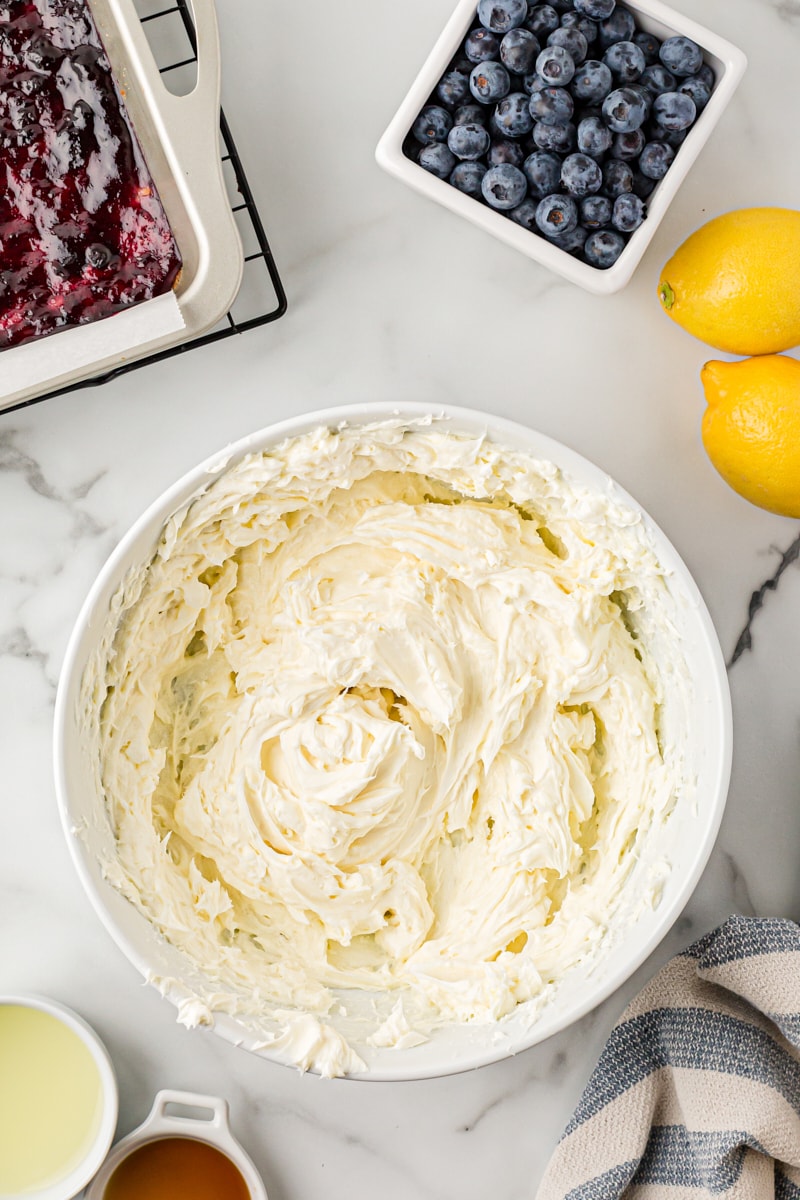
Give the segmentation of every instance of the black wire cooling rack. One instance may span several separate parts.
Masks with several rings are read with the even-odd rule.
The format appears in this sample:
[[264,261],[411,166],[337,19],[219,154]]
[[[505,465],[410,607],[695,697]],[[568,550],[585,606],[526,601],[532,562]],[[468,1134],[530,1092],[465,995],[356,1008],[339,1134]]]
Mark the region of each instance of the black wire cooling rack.
[[[225,114],[221,111],[220,124],[223,171],[231,205],[245,250],[243,280],[236,300],[217,326],[204,335],[60,389],[48,392],[5,410],[9,411],[82,389],[103,385],[121,375],[275,321],[286,312],[287,299],[274,257]],[[197,45],[191,13],[185,0],[175,0],[162,7],[163,0],[134,0],[161,74],[176,80],[182,73],[191,79],[197,64]]]

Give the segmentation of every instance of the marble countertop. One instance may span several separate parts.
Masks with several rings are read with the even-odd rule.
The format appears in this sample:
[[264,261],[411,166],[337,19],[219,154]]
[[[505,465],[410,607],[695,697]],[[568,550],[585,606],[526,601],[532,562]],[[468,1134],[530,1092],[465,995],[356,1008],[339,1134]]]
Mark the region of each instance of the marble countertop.
[[[665,319],[654,297],[659,266],[687,234],[716,212],[753,204],[797,204],[800,159],[789,142],[800,49],[800,0],[676,0],[676,6],[744,47],[751,61],[743,85],[683,187],[628,289],[608,300],[585,294],[379,172],[373,148],[452,8],[452,0],[342,0],[336,5],[219,0],[227,111],[289,293],[290,313],[276,324],[136,373],[108,385],[0,416],[0,714],[3,772],[0,816],[0,991],[37,990],[73,1006],[97,1028],[114,1058],[121,1089],[120,1134],[142,1121],[158,1088],[179,1087],[228,1096],[236,1133],[262,1171],[271,1200],[480,1200],[522,1200],[531,1196],[615,1018],[657,964],[732,912],[800,916],[798,761],[800,754],[800,526],[752,507],[723,485],[700,445],[700,366],[711,354]],[[410,399],[488,409],[560,439],[605,468],[646,507],[683,555],[704,593],[730,667],[736,729],[731,792],[718,844],[688,908],[660,948],[630,982],[577,1026],[516,1058],[458,1077],[397,1085],[321,1081],[249,1056],[207,1032],[178,1026],[172,1007],[142,981],[100,926],[72,868],[56,814],[50,747],[55,692],[65,645],[80,605],[101,563],[139,512],[180,474],[220,446],[274,420],[341,402]]]

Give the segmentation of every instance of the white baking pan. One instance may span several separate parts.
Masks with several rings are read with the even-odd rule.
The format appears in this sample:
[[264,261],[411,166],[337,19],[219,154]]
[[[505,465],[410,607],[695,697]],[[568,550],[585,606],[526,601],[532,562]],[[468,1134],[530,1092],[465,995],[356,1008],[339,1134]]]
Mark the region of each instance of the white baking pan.
[[[243,250],[223,178],[219,147],[220,87],[221,60],[214,0],[189,0],[196,30],[198,62],[196,87],[187,95],[177,96],[166,89],[132,0],[88,0],[118,85],[179,248],[183,264],[175,293],[183,325],[134,345],[127,344],[78,368],[56,365],[46,381],[22,386],[1,398],[0,407],[8,407],[53,390],[96,376],[203,334],[226,313],[238,292],[243,272]],[[15,347],[0,354],[0,386],[4,361],[18,350],[51,349],[73,334],[114,325],[116,315],[76,331],[67,330],[22,347]],[[117,315],[129,320],[137,309]]]

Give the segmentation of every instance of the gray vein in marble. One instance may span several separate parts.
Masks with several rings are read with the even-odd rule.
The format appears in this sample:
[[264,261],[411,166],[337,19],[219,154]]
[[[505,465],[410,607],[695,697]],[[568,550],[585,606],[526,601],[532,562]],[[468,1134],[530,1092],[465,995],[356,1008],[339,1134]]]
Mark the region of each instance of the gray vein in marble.
[[[786,550],[781,552],[776,546],[772,549],[781,556],[775,572],[751,595],[748,607],[748,619],[737,641],[728,666],[732,667],[744,653],[752,649],[752,627],[755,619],[762,608],[768,593],[776,591],[782,576],[788,568],[800,560],[800,534],[798,534]],[[800,6],[797,11],[800,15]]]
[[740,915],[747,916],[757,916],[756,910],[745,875],[733,855],[727,852],[723,852],[723,856],[729,877],[733,901],[734,910]]

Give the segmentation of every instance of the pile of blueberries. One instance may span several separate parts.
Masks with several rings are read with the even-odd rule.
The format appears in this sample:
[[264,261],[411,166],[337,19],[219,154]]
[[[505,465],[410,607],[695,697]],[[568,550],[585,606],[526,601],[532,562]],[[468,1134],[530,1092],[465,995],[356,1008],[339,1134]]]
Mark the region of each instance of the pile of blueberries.
[[596,268],[609,269],[646,216],[646,201],[668,170],[682,141],[711,96],[715,78],[696,43],[680,35],[661,40],[639,28],[632,13],[614,0],[556,0],[536,5],[524,0],[479,0],[475,23],[414,124],[404,150],[426,170]]

